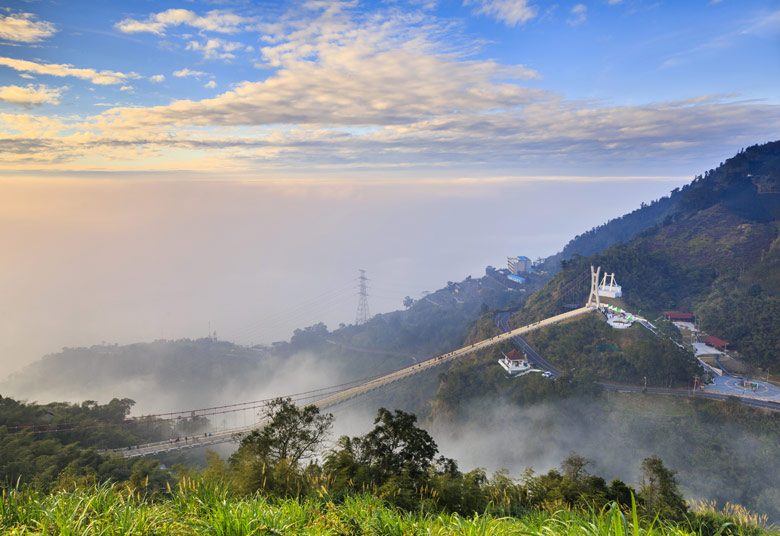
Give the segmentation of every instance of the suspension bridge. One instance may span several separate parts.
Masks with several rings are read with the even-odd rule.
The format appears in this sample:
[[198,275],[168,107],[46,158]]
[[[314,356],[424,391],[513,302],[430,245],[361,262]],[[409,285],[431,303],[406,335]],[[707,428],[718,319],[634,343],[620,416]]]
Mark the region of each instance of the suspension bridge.
[[[597,310],[600,306],[598,292],[598,272],[594,272],[591,277],[591,291],[586,305],[488,338],[381,376],[323,389],[314,392],[295,395],[300,399],[317,397],[310,403],[322,410],[331,408],[349,400],[480,351],[495,345],[510,341],[514,338]],[[145,444],[107,451],[126,457],[133,457],[157,455],[179,450],[203,447],[239,440],[267,423],[268,416],[260,414],[251,424],[214,432]],[[204,410],[194,410],[192,416],[209,416],[209,410],[214,414],[221,413],[223,409],[244,406],[243,409],[252,409],[259,407],[259,403],[247,403]],[[576,283],[584,282],[583,278]]]
[[[587,273],[570,281],[558,289],[557,296],[564,299],[563,307],[570,310],[512,330],[508,324],[508,313],[497,314],[496,321],[505,332],[389,373],[355,380],[342,384],[284,396],[299,404],[312,404],[322,410],[337,406],[347,401],[501,343],[512,341],[526,347],[522,335],[602,309],[600,297],[604,289],[610,292],[621,291],[613,282],[606,288],[606,281],[600,285],[599,278],[600,268],[596,270],[591,267],[589,294],[587,284]],[[63,432],[114,426],[153,424],[191,418],[206,418],[241,412],[246,416],[251,413],[251,422],[245,422],[243,426],[227,426],[223,421],[223,429],[193,435],[121,448],[105,450],[127,458],[160,455],[170,452],[239,441],[253,431],[265,426],[270,418],[264,413],[271,399],[231,404],[222,406],[117,420],[85,423],[59,423],[55,430],[47,425],[22,426],[10,433],[38,433]],[[677,396],[687,395],[687,390],[648,388],[599,382],[605,389],[649,392]],[[777,401],[756,400],[740,397],[743,403],[777,411],[780,407]],[[698,392],[698,396],[715,399],[723,399],[727,396],[720,393]],[[535,362],[547,370],[557,370],[535,353]],[[588,298],[584,307],[565,302],[567,295],[570,302],[583,300],[586,294]]]

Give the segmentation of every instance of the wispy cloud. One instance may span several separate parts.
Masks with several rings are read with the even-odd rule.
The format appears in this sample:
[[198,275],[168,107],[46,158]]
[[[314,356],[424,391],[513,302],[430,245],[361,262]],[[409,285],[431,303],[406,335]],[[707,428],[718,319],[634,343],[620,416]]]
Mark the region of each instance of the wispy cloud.
[[31,13],[18,13],[6,15],[0,14],[0,39],[17,42],[28,43],[34,43],[39,42],[53,35],[56,31],[56,27],[50,22],[36,20],[37,17]]
[[661,69],[677,67],[693,61],[697,56],[703,53],[709,53],[715,50],[732,48],[747,36],[753,36],[759,38],[773,40],[780,32],[780,9],[773,12],[764,12],[741,21],[735,23],[736,28],[719,34],[690,48],[678,52],[665,59],[660,65]]
[[31,84],[24,87],[13,85],[0,87],[0,101],[29,106],[30,105],[39,105],[45,103],[58,104],[61,93],[65,88],[51,88],[44,85],[35,86]]
[[567,20],[567,23],[572,26],[577,26],[583,23],[587,20],[587,6],[582,3],[574,5],[570,11],[570,16]]
[[770,13],[763,13],[759,16],[751,20],[741,29],[740,33],[746,35],[753,35],[761,37],[776,37],[780,31],[780,9]]
[[226,41],[218,38],[212,38],[202,42],[191,41],[187,44],[186,49],[201,52],[205,59],[231,59],[235,58],[234,50],[235,51],[247,48],[243,43]]
[[162,74],[157,74],[159,75],[154,75],[149,77],[149,80],[156,83],[160,83],[164,81],[166,77]]
[[516,26],[524,23],[532,19],[537,16],[538,12],[536,7],[529,4],[528,0],[464,0],[463,5],[473,5],[477,6],[475,12],[478,14],[482,14],[490,16],[510,26]]
[[99,71],[88,68],[76,68],[69,64],[42,64],[30,61],[4,57],[0,57],[0,64],[21,72],[25,72],[60,77],[73,77],[81,79],[88,80],[94,84],[101,85],[122,84],[128,79],[140,77],[135,73],[124,73],[106,70]]
[[220,33],[234,33],[242,30],[252,19],[239,16],[228,11],[216,10],[208,12],[205,16],[201,16],[192,11],[184,9],[169,9],[162,12],[151,14],[144,20],[139,20],[127,18],[114,25],[118,30],[124,33],[141,33],[145,32],[160,35],[164,35],[167,28],[183,25],[188,26],[202,30]]
[[174,77],[196,77],[205,76],[209,74],[201,71],[191,70],[188,68],[183,68],[172,73]]

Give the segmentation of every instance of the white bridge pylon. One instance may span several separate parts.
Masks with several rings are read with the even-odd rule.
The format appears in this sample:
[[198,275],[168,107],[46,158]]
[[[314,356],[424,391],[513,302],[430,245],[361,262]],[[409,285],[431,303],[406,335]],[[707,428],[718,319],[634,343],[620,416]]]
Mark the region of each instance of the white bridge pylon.
[[592,308],[599,309],[600,307],[599,282],[599,278],[601,267],[594,269],[593,265],[590,266],[591,274],[591,284],[590,293],[586,304],[586,308]]
[[[547,318],[486,339],[374,379],[325,397],[313,403],[320,409],[327,409],[343,402],[422,372],[500,343],[508,341],[515,337],[588,313],[599,310],[600,304],[598,291],[600,267],[597,271],[591,266],[591,292],[586,306]],[[259,416],[256,422],[248,426],[217,432],[204,436],[188,437],[188,441],[173,443],[170,440],[140,445],[129,448],[114,449],[110,451],[127,458],[132,457],[158,455],[177,450],[200,447],[234,441],[238,441],[256,429],[261,428],[266,424],[267,416]]]

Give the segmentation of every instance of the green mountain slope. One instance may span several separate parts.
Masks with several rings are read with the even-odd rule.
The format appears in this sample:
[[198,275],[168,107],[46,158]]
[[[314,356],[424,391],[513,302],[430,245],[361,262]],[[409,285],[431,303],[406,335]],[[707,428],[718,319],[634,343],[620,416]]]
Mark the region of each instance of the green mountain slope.
[[[751,364],[776,370],[780,369],[780,141],[749,148],[682,188],[676,208],[659,223],[638,234],[630,240],[587,258],[576,258],[565,263],[562,272],[544,289],[529,300],[528,308],[517,315],[516,322],[539,318],[559,312],[572,297],[564,294],[593,263],[615,274],[624,291],[624,302],[633,311],[654,319],[666,310],[692,311],[698,316],[703,330],[728,341]],[[576,284],[576,298],[583,299],[589,280]]]
[[[480,442],[483,436],[490,437],[492,457],[508,467],[544,464],[549,453],[572,449],[595,460],[596,465],[626,471],[621,459],[629,453],[658,454],[676,470],[689,495],[745,504],[780,520],[777,474],[757,468],[779,464],[780,414],[743,407],[736,401],[717,402],[643,394],[595,393],[594,377],[639,385],[647,375],[648,385],[687,387],[698,372],[687,353],[638,325],[624,331],[611,329],[595,314],[536,332],[527,339],[546,359],[566,372],[553,382],[535,374],[509,379],[495,361],[511,347],[496,348],[458,363],[442,374],[429,421],[448,430],[470,430],[454,438],[455,443]],[[563,260],[560,272],[511,317],[512,325],[519,326],[563,312],[574,303],[582,305],[588,296],[590,264],[614,273],[625,294],[620,303],[629,310],[654,320],[667,310],[695,312],[705,331],[730,341],[747,362],[780,371],[780,141],[749,148],[680,190],[672,211],[628,240],[588,256]],[[664,333],[678,339],[681,334],[670,323],[656,322]],[[488,315],[478,325],[483,332]]]

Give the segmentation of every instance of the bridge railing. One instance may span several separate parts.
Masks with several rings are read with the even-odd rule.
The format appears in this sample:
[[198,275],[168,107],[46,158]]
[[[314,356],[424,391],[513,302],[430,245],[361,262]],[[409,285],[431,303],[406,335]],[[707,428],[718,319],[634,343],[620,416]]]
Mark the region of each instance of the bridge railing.
[[[325,409],[361,395],[467,355],[510,340],[517,335],[521,335],[597,310],[593,307],[582,307],[509,331],[435,357],[346,389],[313,402],[319,409]],[[156,454],[161,450],[169,451],[231,441],[262,426],[266,423],[262,420],[252,425],[220,432],[211,438],[194,438],[186,442],[173,443],[169,440],[140,445],[133,449],[113,449],[112,452],[128,457]]]

